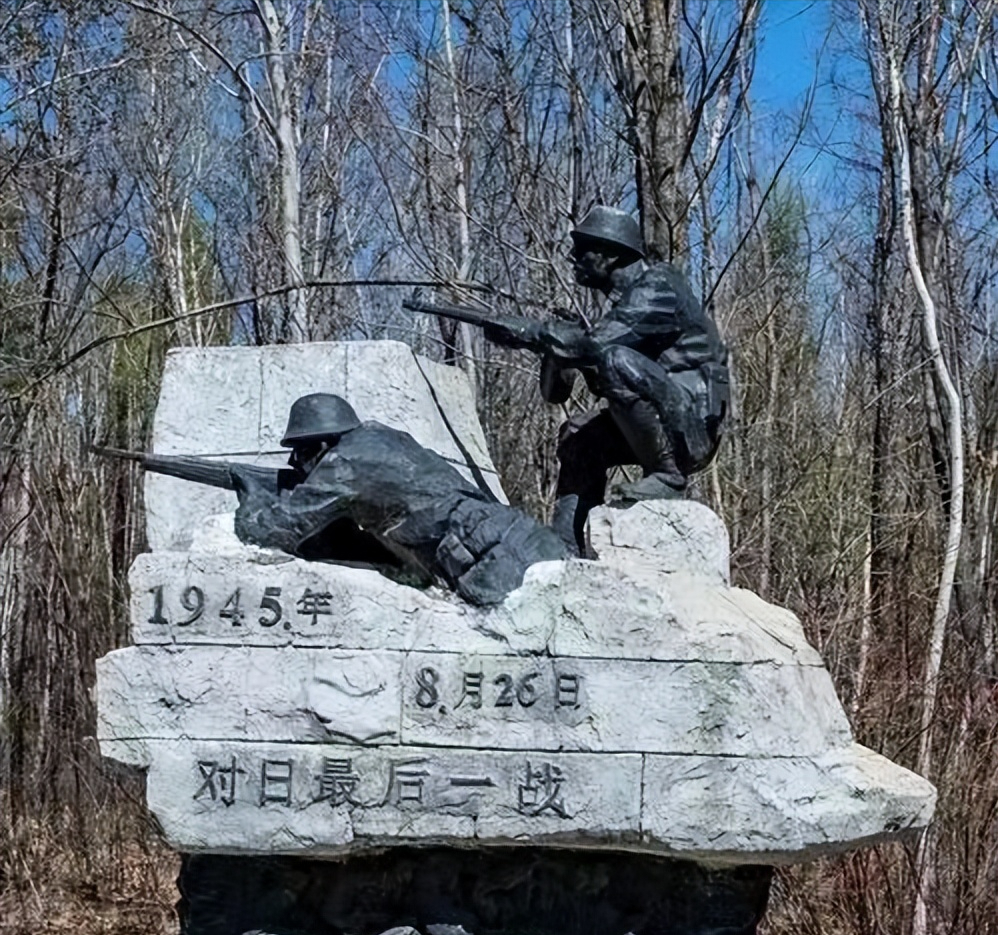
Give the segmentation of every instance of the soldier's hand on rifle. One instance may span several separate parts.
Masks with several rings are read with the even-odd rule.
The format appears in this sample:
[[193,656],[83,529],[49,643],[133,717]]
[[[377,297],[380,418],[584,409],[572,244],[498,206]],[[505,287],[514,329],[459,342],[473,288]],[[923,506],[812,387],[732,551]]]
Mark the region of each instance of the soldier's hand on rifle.
[[256,473],[248,469],[244,470],[242,465],[234,464],[229,468],[233,483],[233,487],[241,503],[246,499],[253,499],[262,497],[273,498],[274,493],[261,479]]
[[599,346],[579,323],[570,321],[550,320],[542,325],[538,330],[538,344],[543,348],[543,352],[556,359],[562,368],[580,367],[591,364],[599,350]]
[[512,325],[501,323],[484,323],[483,332],[486,339],[492,343],[502,346],[517,349],[536,349],[540,328],[540,323],[525,322]]

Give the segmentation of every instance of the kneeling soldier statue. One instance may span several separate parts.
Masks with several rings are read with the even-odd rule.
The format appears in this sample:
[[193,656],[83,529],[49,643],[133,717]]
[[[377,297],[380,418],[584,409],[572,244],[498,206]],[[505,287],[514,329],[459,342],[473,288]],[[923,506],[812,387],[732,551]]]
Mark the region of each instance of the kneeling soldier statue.
[[[607,401],[606,407],[569,420],[561,428],[558,450],[560,469],[557,492],[560,510],[574,513],[576,536],[580,537],[588,510],[604,501],[607,470],[618,465],[637,463],[645,474],[638,482],[618,485],[613,498],[624,502],[682,495],[691,474],[703,470],[715,456],[729,404],[727,354],[713,321],[703,311],[682,274],[669,263],[643,264],[643,246],[637,223],[628,213],[597,205],[572,233],[575,277],[578,284],[598,290],[610,298],[613,307],[588,333],[567,323],[555,324],[563,341],[544,362],[543,374],[579,368],[593,394]],[[542,391],[550,402],[567,398],[564,382],[542,379]]]
[[404,303],[408,308],[472,322],[483,327],[486,339],[503,346],[528,349],[541,355],[541,390],[546,402],[563,404],[571,395],[576,371],[581,372],[592,394],[606,401],[606,406],[569,420],[561,427],[558,449],[560,468],[553,526],[584,551],[584,523],[591,508],[604,502],[608,470],[618,465],[639,464],[645,476],[637,482],[620,484],[612,497],[622,502],[682,496],[690,475],[707,467],[716,452],[730,401],[726,351],[713,321],[705,314],[682,274],[670,263],[644,264],[644,245],[636,222],[627,212],[596,205],[572,233],[574,273],[577,283],[603,293],[612,303],[610,311],[591,327],[560,320],[540,322],[416,302]]

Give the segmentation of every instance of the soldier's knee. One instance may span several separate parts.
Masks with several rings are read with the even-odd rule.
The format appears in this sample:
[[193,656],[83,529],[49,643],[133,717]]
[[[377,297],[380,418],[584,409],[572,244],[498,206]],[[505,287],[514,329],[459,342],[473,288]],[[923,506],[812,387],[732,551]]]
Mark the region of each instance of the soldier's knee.
[[638,352],[630,348],[618,345],[612,345],[605,348],[600,355],[599,362],[599,368],[609,374],[623,374],[634,370],[637,362],[648,359]]
[[600,358],[599,365],[599,375],[608,397],[621,394],[634,394],[643,398],[648,398],[659,395],[667,379],[667,374],[657,362],[632,348],[620,346],[612,346],[605,349]]

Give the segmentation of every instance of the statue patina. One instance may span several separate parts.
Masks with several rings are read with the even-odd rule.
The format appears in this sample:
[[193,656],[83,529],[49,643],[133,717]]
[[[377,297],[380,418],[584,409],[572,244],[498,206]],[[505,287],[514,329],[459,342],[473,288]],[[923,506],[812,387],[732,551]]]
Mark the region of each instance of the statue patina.
[[645,251],[638,225],[628,213],[606,206],[595,206],[572,232],[574,273],[577,283],[602,293],[611,301],[610,311],[593,325],[562,320],[532,321],[409,302],[406,307],[480,324],[487,339],[501,346],[530,349],[541,356],[541,392],[546,402],[565,403],[572,391],[576,372],[581,372],[590,391],[607,405],[566,421],[561,427],[558,448],[560,467],[553,527],[570,530],[580,550],[584,550],[584,525],[590,509],[604,502],[608,470],[619,465],[640,464],[643,479],[615,487],[611,499],[624,504],[640,500],[683,496],[690,476],[708,466],[716,452],[730,403],[726,349],[711,318],[702,309],[681,272],[669,263],[644,264]]
[[349,560],[352,556],[342,539],[353,528],[371,537],[422,583],[440,578],[467,601],[480,605],[496,603],[521,584],[526,568],[537,561],[565,559],[571,552],[553,530],[499,501],[465,477],[439,454],[419,444],[412,436],[374,421],[361,422],[345,399],[331,394],[315,393],[295,401],[281,445],[292,449],[288,463],[298,482],[276,495],[269,486],[257,484],[257,474],[233,468],[239,500],[234,529],[241,540],[282,550],[312,560]]
[[236,491],[239,499],[234,528],[241,541],[280,550],[308,560],[370,565],[401,582],[421,586],[438,583],[450,588],[473,605],[497,604],[522,583],[526,568],[539,561],[563,559],[575,552],[554,531],[516,509],[496,501],[494,495],[469,480],[439,454],[419,444],[411,435],[374,421],[362,422],[345,399],[326,392],[299,397],[292,405],[282,446],[291,449],[288,467],[281,469],[179,456],[141,455],[102,449],[103,453],[133,458],[150,470]]

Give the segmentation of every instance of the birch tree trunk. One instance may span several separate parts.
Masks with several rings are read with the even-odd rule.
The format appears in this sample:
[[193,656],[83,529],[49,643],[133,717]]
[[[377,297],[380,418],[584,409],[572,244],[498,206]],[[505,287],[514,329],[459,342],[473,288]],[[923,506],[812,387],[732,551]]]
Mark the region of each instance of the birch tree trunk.
[[[946,535],[925,663],[917,771],[928,776],[932,769],[932,749],[933,729],[943,648],[963,530],[964,472],[963,453],[962,402],[943,355],[938,333],[936,305],[928,287],[919,255],[912,187],[912,163],[906,123],[902,107],[901,79],[896,47],[887,44],[890,90],[890,113],[899,158],[902,228],[907,264],[921,307],[921,329],[925,352],[931,369],[947,446],[949,489]],[[918,884],[912,930],[915,935],[928,935],[928,895],[934,884],[932,832],[925,831],[920,838],[915,869]]]
[[[451,21],[452,13],[450,0],[443,0],[442,11],[444,31],[444,47],[451,92],[452,119],[451,138],[451,155],[458,236],[457,279],[465,283],[470,277],[472,256],[469,220],[468,188],[464,155],[464,131],[459,77],[455,63],[454,46]],[[466,356],[465,361],[471,386],[475,387],[474,350],[475,333],[472,326],[462,322],[455,331],[461,335],[461,344]],[[439,319],[440,325],[444,327],[444,319]]]
[[[299,162],[299,142],[294,100],[285,65],[288,46],[286,32],[272,0],[258,0],[257,8],[264,35],[264,49],[273,105],[274,132],[279,182],[279,214],[283,238],[285,279],[288,285],[304,287],[301,237],[301,186]],[[288,305],[283,330],[291,342],[307,341],[311,334],[304,288],[294,288],[287,296]]]

